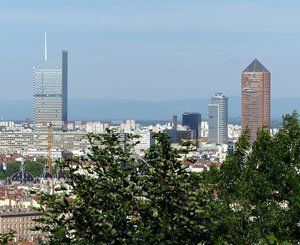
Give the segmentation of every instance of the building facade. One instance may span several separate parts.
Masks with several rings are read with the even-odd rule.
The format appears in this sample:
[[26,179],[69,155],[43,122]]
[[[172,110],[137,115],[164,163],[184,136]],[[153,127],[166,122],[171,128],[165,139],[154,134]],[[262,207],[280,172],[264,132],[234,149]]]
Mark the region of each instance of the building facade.
[[209,109],[208,130],[208,142],[213,143],[222,144],[227,142],[228,136],[228,97],[222,92],[217,92],[212,96],[211,100],[211,104],[209,104]]
[[48,59],[45,56],[45,61],[38,65],[33,67],[33,118],[35,126],[42,125],[51,123],[54,128],[62,128],[64,124],[68,119],[68,111],[67,107],[68,95],[68,51],[62,51],[61,55]]
[[[33,149],[37,151],[43,151],[47,152],[48,148],[48,132],[39,130],[32,132],[0,132],[0,153],[9,154],[7,153],[27,152]],[[85,149],[90,146],[85,132],[69,131],[71,132],[55,131],[53,134],[53,149],[66,150],[74,150]]]
[[36,211],[26,210],[21,210],[18,208],[13,209],[9,206],[10,210],[6,207],[1,207],[0,218],[0,233],[4,233],[11,230],[15,231],[14,242],[19,242],[20,240],[24,241],[33,242],[37,241],[38,238],[43,239],[43,234],[39,231],[34,231],[30,230],[37,224],[34,220],[40,217],[42,214]]
[[138,136],[140,137],[138,138],[134,138],[133,141],[134,143],[138,143],[134,146],[134,151],[139,155],[144,155],[147,149],[149,149],[153,144],[154,146],[155,141],[153,137],[153,132],[150,130],[140,130],[133,133]]
[[170,138],[170,142],[176,144],[178,144],[182,142],[182,141],[191,140],[192,138],[192,130],[185,127],[179,127],[177,117],[176,115],[173,115],[172,120],[173,121],[171,125],[172,125],[172,128],[167,128],[162,131],[167,134]]
[[200,113],[190,112],[184,112],[186,113],[182,114],[182,125],[188,127],[188,129],[192,130],[193,133],[192,138],[193,138],[197,139],[201,137],[201,115]]
[[268,128],[270,127],[270,82],[271,78],[270,73],[256,58],[242,73],[241,80],[241,93],[242,97],[241,106],[242,107],[241,120],[242,129],[248,128],[250,131],[250,142],[254,142],[256,138],[257,132],[258,129],[264,126]]

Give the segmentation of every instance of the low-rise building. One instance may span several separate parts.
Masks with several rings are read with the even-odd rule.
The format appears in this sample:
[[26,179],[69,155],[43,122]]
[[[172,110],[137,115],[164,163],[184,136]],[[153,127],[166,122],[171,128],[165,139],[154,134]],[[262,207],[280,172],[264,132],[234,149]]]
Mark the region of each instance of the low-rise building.
[[14,242],[23,241],[27,241],[31,242],[36,241],[40,238],[42,238],[42,233],[39,231],[32,231],[31,229],[36,225],[36,221],[33,220],[41,216],[40,212],[24,209],[20,207],[0,207],[0,233],[8,232],[11,230],[15,231]]
[[139,136],[139,138],[135,138],[134,141],[135,142],[140,142],[134,146],[134,148],[135,152],[139,155],[143,155],[147,149],[149,149],[155,142],[154,143],[153,132],[150,130],[145,130],[141,131],[137,131],[136,130],[135,135]]

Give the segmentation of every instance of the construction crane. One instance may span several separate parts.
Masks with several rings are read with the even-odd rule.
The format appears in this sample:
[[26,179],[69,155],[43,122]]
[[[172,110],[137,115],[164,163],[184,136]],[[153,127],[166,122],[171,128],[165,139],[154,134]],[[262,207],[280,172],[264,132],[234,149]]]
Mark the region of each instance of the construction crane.
[[48,143],[47,152],[48,150],[47,155],[47,161],[49,168],[50,173],[53,168],[52,167],[53,160],[52,157],[53,140],[53,131],[52,124],[50,123],[47,128],[48,128],[48,134],[47,141]]

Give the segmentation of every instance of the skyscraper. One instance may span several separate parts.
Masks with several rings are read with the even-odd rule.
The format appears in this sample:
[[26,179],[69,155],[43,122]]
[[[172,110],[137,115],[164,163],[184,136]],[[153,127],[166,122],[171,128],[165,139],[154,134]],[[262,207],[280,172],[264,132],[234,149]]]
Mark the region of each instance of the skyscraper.
[[227,142],[228,134],[228,97],[222,92],[217,92],[212,96],[211,100],[211,104],[209,104],[209,114],[208,125],[209,129],[208,136],[208,142],[213,143],[218,143],[218,144]]
[[192,130],[192,137],[195,138],[200,138],[201,120],[201,115],[200,113],[190,112],[184,112],[186,113],[182,114],[182,125],[187,127]]
[[270,73],[256,58],[242,73],[241,81],[242,105],[242,129],[249,128],[250,132],[250,141],[254,142],[256,138],[257,130],[265,125],[268,129],[270,125]]
[[45,40],[45,61],[33,67],[33,117],[35,126],[42,125],[51,123],[53,127],[58,129],[63,127],[68,118],[67,112],[68,88],[68,51],[62,51],[61,55],[53,56],[49,60],[47,56],[46,37]]

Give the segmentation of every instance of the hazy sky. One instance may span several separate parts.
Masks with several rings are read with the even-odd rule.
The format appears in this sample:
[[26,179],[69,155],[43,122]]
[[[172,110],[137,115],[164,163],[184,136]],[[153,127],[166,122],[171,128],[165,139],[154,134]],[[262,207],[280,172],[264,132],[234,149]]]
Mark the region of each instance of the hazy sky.
[[0,35],[1,99],[15,99],[30,100],[32,96],[32,66],[42,60],[44,31],[48,34],[49,55],[56,53],[63,49],[69,50],[69,98],[113,98],[147,100],[169,100],[193,98],[208,98],[216,90],[223,90],[230,96],[240,96],[240,72],[256,57],[272,72],[272,97],[299,97],[300,90],[300,1],[296,0],[218,0],[53,0],[0,0]]

